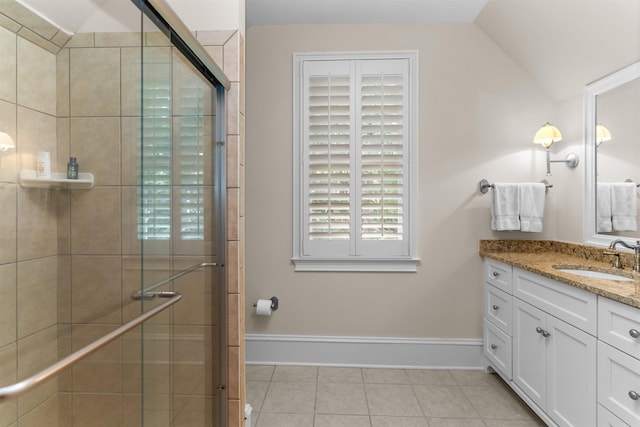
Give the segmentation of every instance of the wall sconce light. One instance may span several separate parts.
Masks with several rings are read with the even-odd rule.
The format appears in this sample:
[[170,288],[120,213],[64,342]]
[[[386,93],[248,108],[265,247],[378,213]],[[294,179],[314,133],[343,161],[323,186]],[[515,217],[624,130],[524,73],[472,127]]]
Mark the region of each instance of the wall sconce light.
[[534,137],[533,142],[537,144],[541,144],[546,150],[547,171],[545,175],[549,176],[551,175],[550,166],[551,163],[559,162],[566,163],[568,168],[576,168],[579,162],[579,159],[577,155],[573,153],[568,154],[564,160],[550,160],[550,148],[554,143],[562,140],[562,135],[558,128],[547,122],[537,131]]
[[610,131],[607,128],[600,124],[599,123],[596,127],[596,144],[598,147],[604,142],[610,141],[612,138]]
[[11,148],[15,148],[15,144],[13,140],[10,135],[4,132],[0,131],[0,151],[6,151]]

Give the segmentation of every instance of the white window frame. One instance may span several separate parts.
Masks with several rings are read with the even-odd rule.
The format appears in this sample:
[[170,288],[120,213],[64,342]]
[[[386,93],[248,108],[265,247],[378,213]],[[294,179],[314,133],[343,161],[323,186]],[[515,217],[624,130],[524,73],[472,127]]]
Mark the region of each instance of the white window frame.
[[[418,51],[393,51],[391,52],[346,52],[294,53],[293,60],[294,87],[293,92],[294,123],[293,136],[293,251],[293,260],[295,271],[367,271],[416,272],[419,261],[417,254],[417,207],[418,113]],[[353,247],[361,245],[352,243],[347,254],[343,253],[336,256],[337,251],[331,251],[331,241],[325,248],[311,254],[305,246],[306,228],[308,209],[305,202],[307,198],[305,158],[306,151],[303,142],[304,128],[306,120],[304,108],[305,82],[303,72],[306,61],[337,61],[396,60],[406,60],[408,64],[407,81],[408,89],[404,117],[407,122],[403,144],[406,149],[403,170],[405,180],[403,196],[404,215],[402,249],[398,250],[395,241],[389,248],[396,246],[393,253],[386,252],[369,252],[366,256]],[[351,144],[355,145],[360,140],[355,141],[357,130],[351,131]],[[356,175],[361,174],[358,166],[351,166]],[[352,227],[358,227],[359,220],[352,223]],[[360,179],[354,176],[354,180]],[[356,188],[358,195],[360,190]]]

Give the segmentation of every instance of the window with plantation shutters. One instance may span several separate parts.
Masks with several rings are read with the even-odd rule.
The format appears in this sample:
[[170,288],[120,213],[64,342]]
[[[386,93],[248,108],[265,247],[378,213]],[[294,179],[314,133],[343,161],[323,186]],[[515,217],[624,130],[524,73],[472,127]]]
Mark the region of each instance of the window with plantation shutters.
[[415,271],[416,263],[414,228],[416,171],[414,165],[416,157],[416,92],[417,54],[413,52],[385,53],[297,54],[294,58],[294,255],[293,260],[297,271],[341,270],[346,271]]

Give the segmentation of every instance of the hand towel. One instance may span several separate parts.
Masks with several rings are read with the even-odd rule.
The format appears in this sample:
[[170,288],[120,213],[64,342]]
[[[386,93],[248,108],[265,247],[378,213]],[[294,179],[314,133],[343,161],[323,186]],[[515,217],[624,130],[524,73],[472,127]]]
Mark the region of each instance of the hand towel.
[[612,223],[614,231],[637,231],[637,203],[636,184],[631,182],[617,183],[611,185],[611,201]]
[[520,203],[519,213],[520,219],[520,230],[527,232],[542,232],[543,228],[543,222],[545,199],[545,193],[546,187],[544,183],[523,183],[519,185],[519,195]]
[[612,221],[611,198],[611,185],[608,183],[597,183],[597,189],[596,204],[597,208],[596,219],[597,232],[609,232],[613,231]]
[[502,231],[509,230],[520,230],[519,209],[519,188],[518,184],[502,183],[494,183],[492,194],[491,215],[492,215],[491,226],[492,230]]

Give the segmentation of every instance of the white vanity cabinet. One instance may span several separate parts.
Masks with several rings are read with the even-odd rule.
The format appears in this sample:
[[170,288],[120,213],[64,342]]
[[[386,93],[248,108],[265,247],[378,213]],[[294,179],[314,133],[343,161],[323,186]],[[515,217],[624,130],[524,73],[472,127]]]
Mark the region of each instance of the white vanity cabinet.
[[484,284],[485,288],[484,309],[484,347],[483,352],[494,368],[499,371],[505,379],[511,379],[512,369],[512,267],[498,262],[486,260],[484,271]]
[[595,332],[597,321],[597,295],[518,269],[514,269],[514,287],[513,382],[543,411],[559,426],[587,427],[596,425],[596,337],[582,329]]
[[[485,332],[484,353],[489,363],[535,411],[551,426],[595,427],[597,418],[596,363],[597,295],[528,272],[486,259],[484,272],[485,292]],[[502,309],[507,306],[512,319],[505,319],[507,310]],[[510,342],[512,348],[504,349]],[[501,277],[502,283],[494,284]]]
[[640,310],[635,308],[600,296],[599,302],[598,329],[598,402],[603,407],[599,409],[599,425],[630,426],[640,426]]

